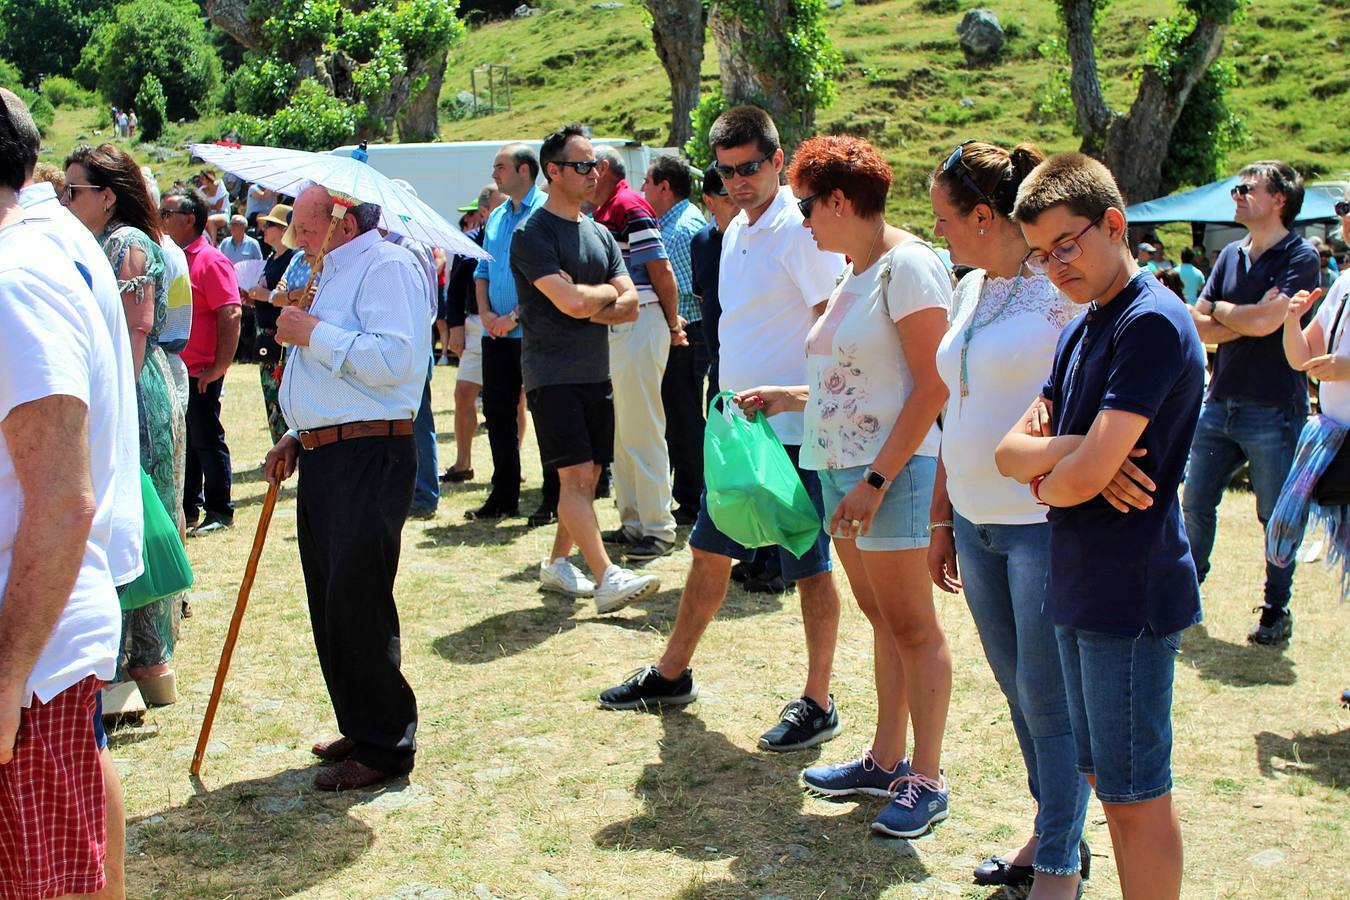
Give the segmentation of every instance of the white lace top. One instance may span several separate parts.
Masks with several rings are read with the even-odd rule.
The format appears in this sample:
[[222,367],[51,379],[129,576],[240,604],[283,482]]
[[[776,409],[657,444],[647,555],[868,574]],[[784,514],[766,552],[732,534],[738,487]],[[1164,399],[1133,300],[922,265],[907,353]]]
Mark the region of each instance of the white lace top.
[[[975,270],[961,280],[955,291],[952,325],[939,346],[936,364],[951,394],[943,420],[942,449],[949,494],[956,513],[977,524],[1028,524],[1045,521],[1045,508],[1037,505],[1026,487],[998,474],[993,457],[997,444],[1041,389],[1048,376],[1060,331],[1083,309],[1061,294],[1047,277],[1028,272],[1020,280],[988,277],[982,270]],[[966,362],[965,397],[962,393],[961,355],[970,331]]]

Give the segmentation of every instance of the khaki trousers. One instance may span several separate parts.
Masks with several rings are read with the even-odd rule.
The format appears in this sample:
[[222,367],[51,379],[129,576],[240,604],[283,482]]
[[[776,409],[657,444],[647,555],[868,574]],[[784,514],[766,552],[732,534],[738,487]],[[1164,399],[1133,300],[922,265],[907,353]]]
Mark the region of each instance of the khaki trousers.
[[609,342],[615,425],[614,459],[611,467],[615,496],[623,528],[634,537],[651,536],[673,542],[677,530],[673,516],[669,456],[665,437],[666,419],[660,390],[670,348],[670,332],[659,303],[650,301],[640,307],[637,322],[611,327]]

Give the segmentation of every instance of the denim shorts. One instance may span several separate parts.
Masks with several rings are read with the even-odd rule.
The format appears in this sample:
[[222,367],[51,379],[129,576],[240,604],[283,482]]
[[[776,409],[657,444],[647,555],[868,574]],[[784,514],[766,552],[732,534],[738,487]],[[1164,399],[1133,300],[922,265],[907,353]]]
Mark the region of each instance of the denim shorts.
[[[866,534],[855,538],[855,546],[862,551],[892,551],[925,548],[930,542],[926,527],[936,474],[936,457],[913,456],[886,491]],[[821,470],[820,475],[825,504],[824,528],[828,529],[835,511],[846,494],[862,480],[866,465],[848,468]]]
[[1159,636],[1149,632],[1133,638],[1057,626],[1056,631],[1080,773],[1096,776],[1096,792],[1100,802],[1123,804],[1142,802],[1168,794],[1172,788],[1170,761],[1172,744],[1171,706],[1175,660],[1180,648],[1181,631]]
[[[705,490],[701,496],[698,515],[689,535],[688,544],[692,548],[742,561],[754,559],[755,549],[745,547],[717,529],[709,515]],[[788,581],[798,581],[831,570],[830,538],[822,529],[811,548],[799,559],[785,548],[776,547],[780,558],[782,577]],[[800,449],[799,445],[783,445],[797,471],[818,514],[824,514],[819,473],[798,467]]]

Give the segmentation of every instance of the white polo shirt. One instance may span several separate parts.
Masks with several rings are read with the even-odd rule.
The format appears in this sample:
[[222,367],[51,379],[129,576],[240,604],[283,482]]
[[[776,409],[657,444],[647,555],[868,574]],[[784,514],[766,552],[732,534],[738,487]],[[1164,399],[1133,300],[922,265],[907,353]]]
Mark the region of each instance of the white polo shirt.
[[[108,560],[117,496],[115,480],[121,424],[119,420],[121,371],[105,319],[75,264],[62,255],[59,244],[32,223],[19,222],[0,230],[0,421],[6,420],[17,406],[53,396],[74,396],[88,407],[90,476],[97,508],[74,588],[25,685],[23,705],[29,707],[35,694],[44,703],[89,675],[111,680],[115,672],[121,625],[120,609]],[[7,443],[0,432],[0,605],[4,602],[24,500]]]
[[[807,228],[790,189],[785,185],[753,226],[743,210],[730,222],[723,237],[718,288],[722,312],[719,322],[719,382],[724,389],[738,391],[762,385],[803,385],[807,383],[806,339],[815,318],[814,307],[828,300],[845,265],[842,255],[820,251]],[[801,412],[775,414],[768,420],[784,445],[801,445],[803,432]]]

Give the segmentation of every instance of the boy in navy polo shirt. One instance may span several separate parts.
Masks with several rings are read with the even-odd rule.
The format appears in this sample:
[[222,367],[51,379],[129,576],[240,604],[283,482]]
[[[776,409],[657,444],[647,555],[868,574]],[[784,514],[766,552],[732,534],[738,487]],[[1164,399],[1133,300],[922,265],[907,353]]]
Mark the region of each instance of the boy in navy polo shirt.
[[1180,828],[1171,797],[1171,692],[1181,631],[1201,619],[1198,585],[1177,496],[1201,401],[1205,355],[1186,305],[1132,259],[1127,242],[1123,199],[1110,172],[1099,162],[1077,153],[1056,155],[1037,168],[1020,187],[1014,214],[1031,249],[1027,264],[1045,271],[1061,291],[1088,310],[1062,332],[1049,380],[1020,423],[1002,440],[995,457],[1001,473],[1030,484],[1039,501],[1050,506],[1051,557],[1044,611],[1056,625],[1080,769],[1092,783],[1105,809],[1124,897],[1178,897],[1183,859]]

